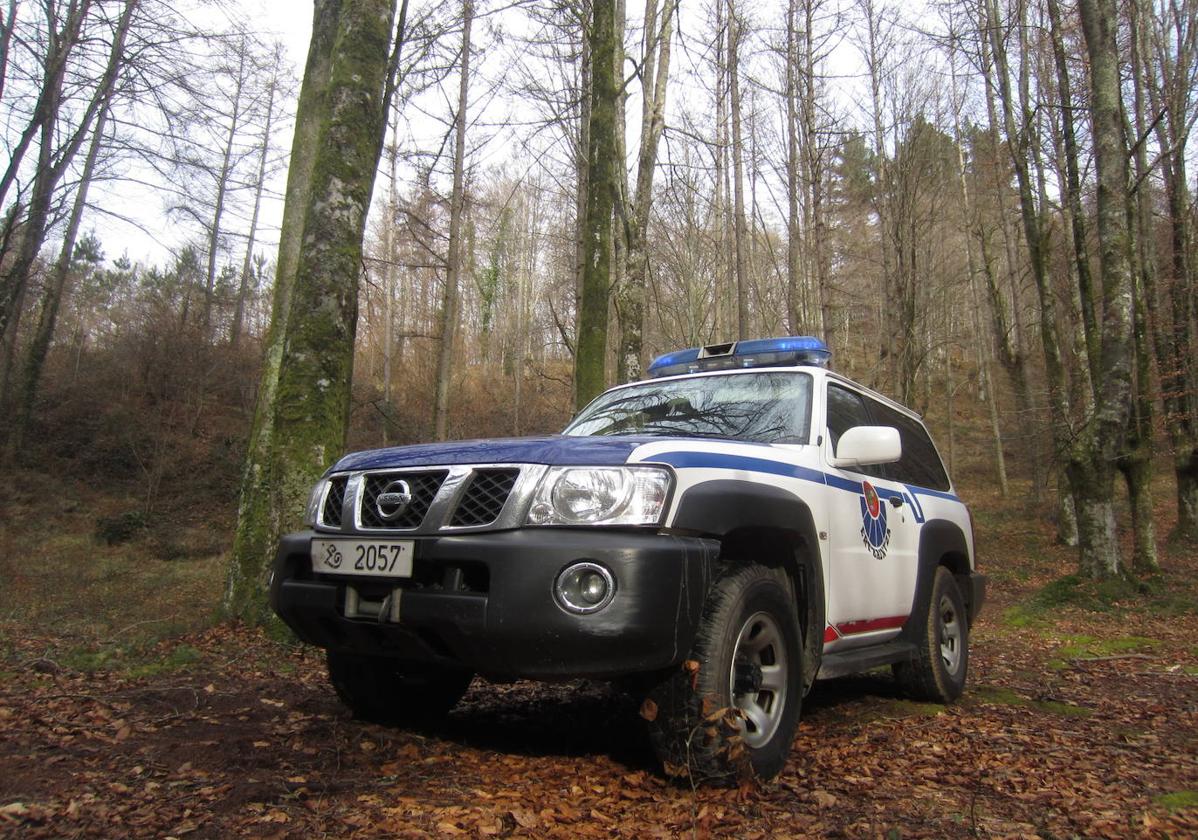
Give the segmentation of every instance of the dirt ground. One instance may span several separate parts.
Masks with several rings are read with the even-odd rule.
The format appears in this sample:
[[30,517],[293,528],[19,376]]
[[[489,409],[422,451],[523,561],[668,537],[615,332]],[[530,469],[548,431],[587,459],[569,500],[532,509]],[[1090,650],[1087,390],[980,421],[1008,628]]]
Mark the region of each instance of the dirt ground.
[[636,701],[600,683],[473,685],[462,703],[436,731],[416,732],[355,722],[327,686],[321,652],[275,642],[256,630],[222,624],[161,634],[143,650],[117,644],[138,632],[109,623],[88,636],[72,618],[87,593],[100,593],[113,616],[148,615],[141,624],[203,614],[195,582],[219,574],[219,560],[130,560],[113,549],[92,549],[95,579],[78,553],[80,585],[30,577],[29,568],[0,558],[6,591],[0,591],[0,837],[99,837],[276,838],[449,836],[922,837],[1196,837],[1198,829],[1198,556],[1179,548],[1162,556],[1165,571],[1141,589],[1104,589],[1059,579],[1075,555],[1051,545],[1051,530],[1014,507],[983,499],[976,522],[985,571],[991,575],[991,597],[973,634],[970,683],[961,701],[946,708],[903,700],[886,672],[820,683],[806,701],[792,756],[780,777],[763,786],[696,790],[665,781],[653,760]]

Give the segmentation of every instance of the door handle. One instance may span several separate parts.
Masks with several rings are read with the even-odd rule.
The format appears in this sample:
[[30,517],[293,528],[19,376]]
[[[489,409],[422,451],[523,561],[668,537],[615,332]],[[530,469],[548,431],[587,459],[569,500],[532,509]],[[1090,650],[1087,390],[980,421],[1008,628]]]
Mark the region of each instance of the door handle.
[[901,507],[903,503],[903,497],[896,495],[891,496],[889,500],[891,505],[895,508]]

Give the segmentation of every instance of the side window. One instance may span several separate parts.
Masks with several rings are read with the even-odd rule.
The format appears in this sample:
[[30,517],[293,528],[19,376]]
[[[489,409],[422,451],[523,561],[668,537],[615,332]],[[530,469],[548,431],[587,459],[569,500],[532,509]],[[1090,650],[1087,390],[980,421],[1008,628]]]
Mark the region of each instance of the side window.
[[863,398],[854,392],[829,382],[827,390],[826,424],[834,454],[841,435],[851,427],[870,424],[869,414]]
[[948,478],[936,449],[926,430],[920,422],[885,405],[873,403],[872,409],[876,422],[881,425],[892,426],[899,430],[902,448],[902,456],[898,462],[889,466],[889,472],[894,479],[904,483],[937,490],[948,490],[950,485]]

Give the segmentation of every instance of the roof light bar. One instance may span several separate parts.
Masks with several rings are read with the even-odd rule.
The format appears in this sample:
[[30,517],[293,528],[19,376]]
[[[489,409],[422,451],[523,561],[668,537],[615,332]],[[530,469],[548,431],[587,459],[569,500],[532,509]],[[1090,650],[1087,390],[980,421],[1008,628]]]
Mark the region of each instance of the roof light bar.
[[714,370],[807,365],[825,367],[829,365],[831,353],[821,339],[808,336],[791,336],[716,344],[676,351],[659,356],[650,365],[647,372],[653,378]]

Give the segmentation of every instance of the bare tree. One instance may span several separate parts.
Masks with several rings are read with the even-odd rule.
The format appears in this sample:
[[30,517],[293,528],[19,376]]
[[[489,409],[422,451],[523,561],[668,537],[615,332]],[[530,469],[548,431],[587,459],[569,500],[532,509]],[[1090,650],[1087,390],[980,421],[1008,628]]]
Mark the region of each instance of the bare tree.
[[646,0],[642,46],[638,71],[641,82],[642,107],[640,140],[638,148],[635,192],[630,201],[621,201],[621,215],[627,244],[625,277],[617,300],[620,319],[620,340],[617,375],[620,382],[640,378],[642,368],[645,295],[649,265],[646,241],[653,196],[653,184],[658,148],[665,123],[665,111],[674,24],[679,0],[662,0],[659,25],[658,18],[658,0]]
[[739,53],[743,34],[744,23],[738,13],[735,0],[728,0],[727,48],[729,93],[731,125],[732,181],[734,226],[734,242],[737,338],[742,339],[749,338],[750,322],[749,305],[748,248],[744,199],[744,176],[741,104],[740,63]]
[[453,162],[453,182],[451,199],[447,267],[442,306],[434,414],[434,434],[437,440],[445,440],[448,434],[449,385],[453,372],[453,344],[458,318],[458,300],[463,248],[462,239],[465,192],[465,173],[466,115],[469,99],[471,30],[474,14],[473,0],[463,0],[463,27],[458,98],[454,126],[455,140]]

